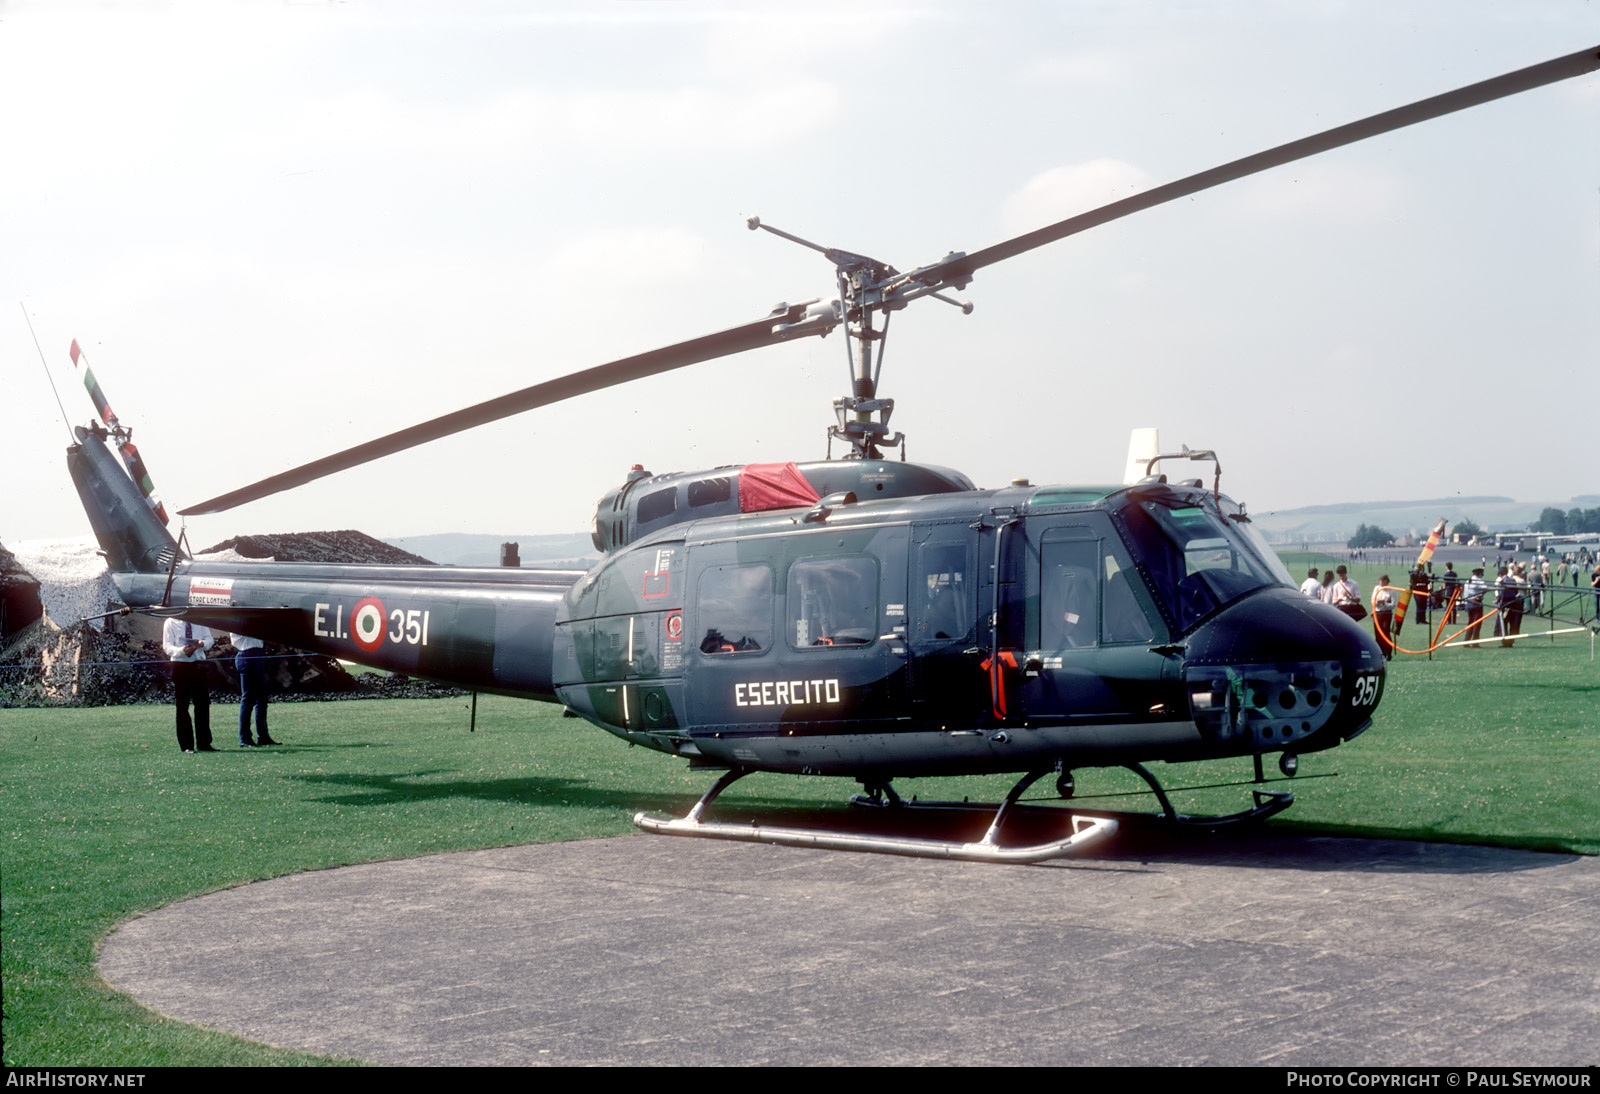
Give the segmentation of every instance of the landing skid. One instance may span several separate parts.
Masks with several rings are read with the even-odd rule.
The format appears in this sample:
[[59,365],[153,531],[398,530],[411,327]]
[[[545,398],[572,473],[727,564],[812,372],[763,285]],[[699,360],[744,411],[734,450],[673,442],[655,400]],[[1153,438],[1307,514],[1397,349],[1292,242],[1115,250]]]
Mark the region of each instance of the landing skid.
[[[1251,790],[1255,802],[1252,807],[1227,815],[1196,815],[1180,813],[1175,810],[1164,788],[1153,774],[1140,763],[1123,765],[1138,775],[1149,785],[1161,808],[1160,814],[1117,811],[1117,815],[1125,817],[1155,817],[1175,826],[1212,829],[1261,821],[1288,808],[1294,801],[1293,791]],[[905,800],[886,782],[869,784],[865,794],[854,795],[850,800],[853,805],[881,808],[974,809],[986,809],[990,807],[965,802]],[[1070,798],[1071,775],[1062,775],[1058,781],[1058,787],[1063,787],[1063,798]],[[1030,775],[1018,788],[1025,788],[1041,776],[1043,772]],[[1256,759],[1257,782],[1263,779],[1259,755]],[[1021,792],[1014,787],[1013,795]],[[1009,805],[1015,798],[1008,798]]]
[[886,853],[913,856],[1001,863],[1034,863],[1066,855],[1117,831],[1116,819],[1071,814],[1071,834],[1059,840],[1026,846],[1003,846],[998,842],[1000,829],[1023,792],[1051,769],[1032,772],[1017,782],[998,809],[985,835],[977,842],[958,841],[718,822],[705,819],[710,803],[734,782],[750,773],[752,769],[734,768],[725,773],[683,818],[664,819],[641,812],[634,816],[634,825],[659,834],[713,838],[791,846]]
[[[1263,820],[1288,808],[1294,801],[1294,792],[1280,791],[1252,790],[1255,806],[1235,813],[1218,816],[1198,816],[1178,813],[1173,807],[1164,789],[1154,775],[1141,764],[1136,763],[1125,766],[1145,780],[1152,790],[1161,806],[1163,819],[1174,825],[1189,827],[1214,828]],[[1260,757],[1256,756],[1257,779],[1261,778]]]

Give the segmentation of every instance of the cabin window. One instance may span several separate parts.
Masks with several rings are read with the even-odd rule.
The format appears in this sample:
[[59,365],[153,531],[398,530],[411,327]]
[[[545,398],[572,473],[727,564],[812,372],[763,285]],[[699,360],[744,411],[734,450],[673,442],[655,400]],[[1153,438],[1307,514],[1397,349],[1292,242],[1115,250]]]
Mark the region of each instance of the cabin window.
[[707,570],[700,578],[697,602],[701,652],[710,655],[727,655],[758,652],[772,645],[773,572],[767,564],[759,563],[719,567]]
[[669,516],[675,512],[677,503],[677,487],[669,487],[649,494],[641,498],[636,509],[636,519],[639,524],[648,524],[665,517]]
[[730,501],[732,478],[724,476],[708,479],[698,480],[690,483],[688,489],[688,504],[692,507],[697,507]]
[[787,596],[790,643],[796,650],[871,644],[876,634],[878,574],[876,561],[868,556],[809,559],[794,562],[789,569]]

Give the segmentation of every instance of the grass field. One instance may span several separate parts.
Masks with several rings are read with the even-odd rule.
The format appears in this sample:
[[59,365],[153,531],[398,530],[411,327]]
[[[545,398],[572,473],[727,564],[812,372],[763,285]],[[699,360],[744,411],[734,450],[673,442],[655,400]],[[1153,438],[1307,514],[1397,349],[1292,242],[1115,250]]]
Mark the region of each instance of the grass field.
[[[288,745],[248,752],[231,746],[230,707],[217,707],[219,754],[181,755],[165,707],[0,710],[0,887],[5,1065],[131,1065],[326,1063],[158,1018],[102,985],[93,965],[97,943],[119,920],[187,896],[295,871],[449,850],[626,833],[637,808],[681,812],[711,781],[665,756],[629,747],[549,707],[484,696],[475,733],[468,733],[466,699],[338,702],[276,706],[273,732]],[[1472,842],[1600,854],[1600,663],[1591,661],[1587,636],[1524,641],[1513,650],[1453,651],[1395,662],[1375,729],[1343,748],[1303,758],[1295,808],[1269,823],[1282,829]],[[843,781],[757,776],[732,788],[723,801],[746,806],[838,803],[854,786]],[[897,782],[908,793],[1000,796],[1008,778]],[[1156,767],[1163,780],[1176,787],[1245,777],[1249,765],[1241,761],[1196,768]],[[1137,788],[1127,773],[1079,771],[1080,796]],[[1241,790],[1176,796],[1180,809],[1236,809]],[[1109,799],[1104,807],[1150,809],[1149,801]]]

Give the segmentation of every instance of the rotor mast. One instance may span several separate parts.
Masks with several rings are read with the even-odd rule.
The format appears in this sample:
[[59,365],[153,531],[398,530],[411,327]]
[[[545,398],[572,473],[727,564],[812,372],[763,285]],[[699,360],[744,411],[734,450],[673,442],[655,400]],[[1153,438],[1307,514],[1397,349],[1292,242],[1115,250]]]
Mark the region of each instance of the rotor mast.
[[[839,297],[833,308],[846,327],[846,348],[851,394],[834,400],[836,423],[827,430],[830,442],[837,437],[850,447],[845,458],[882,459],[884,449],[901,448],[903,460],[905,436],[888,429],[895,400],[879,398],[878,387],[890,314],[921,296],[931,296],[971,314],[972,306],[938,292],[953,280],[941,275],[924,280],[922,275],[937,268],[931,265],[905,275],[887,263],[837,248],[826,247],[774,227],[753,216],[746,219],[750,230],[761,229],[822,254],[835,265]],[[946,264],[966,256],[954,252],[935,266]],[[882,328],[874,327],[874,313],[884,312]],[[956,287],[964,287],[969,279],[963,275]]]

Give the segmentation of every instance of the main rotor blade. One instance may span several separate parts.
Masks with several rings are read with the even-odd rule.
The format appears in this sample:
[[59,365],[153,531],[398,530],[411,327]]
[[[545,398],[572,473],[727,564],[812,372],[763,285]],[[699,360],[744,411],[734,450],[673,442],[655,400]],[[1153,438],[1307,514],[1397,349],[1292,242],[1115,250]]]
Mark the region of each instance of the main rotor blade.
[[364,443],[180,510],[183,515],[213,514],[462,431],[569,398],[701,362],[813,334],[824,334],[838,323],[834,312],[824,307],[822,316],[803,305],[782,305],[763,319],[583,370],[470,406]]
[[918,279],[931,283],[934,277],[956,282],[976,270],[1097,226],[1210,188],[1342,146],[1485,103],[1600,69],[1600,45],[1410,104],[1257,153],[1120,200],[958,258],[918,271]]

